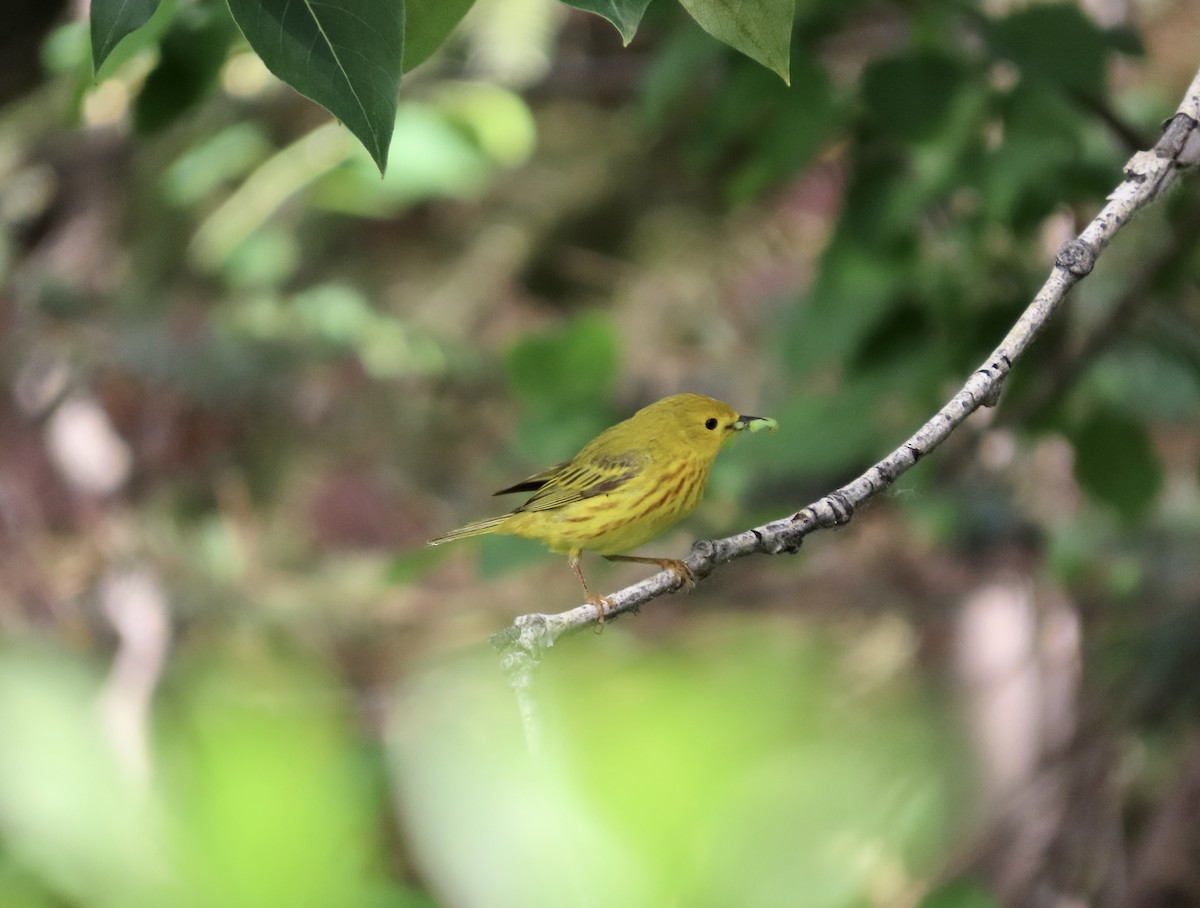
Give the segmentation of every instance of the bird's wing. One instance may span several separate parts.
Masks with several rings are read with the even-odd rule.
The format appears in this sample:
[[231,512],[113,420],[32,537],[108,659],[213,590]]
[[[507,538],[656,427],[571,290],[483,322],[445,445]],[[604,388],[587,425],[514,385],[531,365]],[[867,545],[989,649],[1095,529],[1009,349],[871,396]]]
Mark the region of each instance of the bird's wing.
[[633,452],[568,461],[537,474],[497,494],[521,491],[534,491],[533,496],[516,511],[540,511],[557,509],[572,503],[614,491],[639,474],[645,459]]
[[503,495],[521,492],[535,492],[540,490],[571,465],[572,461],[565,461],[531,476],[513,485],[497,491],[493,493],[493,497]]

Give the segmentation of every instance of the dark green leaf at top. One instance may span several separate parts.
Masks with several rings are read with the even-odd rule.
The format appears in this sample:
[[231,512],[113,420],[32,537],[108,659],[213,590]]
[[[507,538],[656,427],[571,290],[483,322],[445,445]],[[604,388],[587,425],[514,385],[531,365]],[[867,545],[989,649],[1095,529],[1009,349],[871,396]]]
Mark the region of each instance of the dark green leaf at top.
[[786,83],[790,84],[789,64],[793,21],[795,14],[795,0],[692,0],[680,0],[681,4],[702,28],[719,40],[755,60],[780,76]]
[[635,35],[650,0],[562,0],[569,6],[599,15],[613,24],[620,32],[624,44],[628,45]]
[[159,6],[160,0],[91,0],[90,25],[94,71],[98,71],[104,61],[120,41],[126,36],[146,24]]
[[271,72],[307,97],[329,110],[361,141],[380,169],[384,171],[395,116],[403,53],[404,5],[402,1],[342,0],[317,4],[309,0],[229,0],[230,9],[243,34]]

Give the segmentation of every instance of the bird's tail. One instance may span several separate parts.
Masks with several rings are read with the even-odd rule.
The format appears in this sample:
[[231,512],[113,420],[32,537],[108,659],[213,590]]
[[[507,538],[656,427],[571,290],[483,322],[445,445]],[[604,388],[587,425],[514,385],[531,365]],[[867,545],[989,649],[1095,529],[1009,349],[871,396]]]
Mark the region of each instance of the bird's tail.
[[426,544],[433,546],[464,538],[492,533],[512,515],[506,514],[500,516],[473,522],[432,539]]

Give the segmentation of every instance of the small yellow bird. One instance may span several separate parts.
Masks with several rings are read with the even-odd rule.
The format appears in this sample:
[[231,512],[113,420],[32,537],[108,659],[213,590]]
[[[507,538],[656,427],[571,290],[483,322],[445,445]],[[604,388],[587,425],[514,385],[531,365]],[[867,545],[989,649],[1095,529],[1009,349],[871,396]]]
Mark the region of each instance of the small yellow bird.
[[726,441],[741,430],[777,429],[775,419],[741,415],[722,401],[695,394],[678,394],[653,403],[598,435],[572,459],[543,471],[494,494],[534,493],[524,504],[507,514],[474,522],[429,541],[429,546],[488,533],[514,535],[543,542],[553,552],[565,554],[588,599],[603,621],[607,600],[589,592],[580,564],[581,551],[593,551],[609,560],[653,564],[675,573],[679,585],[694,580],[684,561],[619,555],[655,538],[693,511],[704,494],[711,466]]

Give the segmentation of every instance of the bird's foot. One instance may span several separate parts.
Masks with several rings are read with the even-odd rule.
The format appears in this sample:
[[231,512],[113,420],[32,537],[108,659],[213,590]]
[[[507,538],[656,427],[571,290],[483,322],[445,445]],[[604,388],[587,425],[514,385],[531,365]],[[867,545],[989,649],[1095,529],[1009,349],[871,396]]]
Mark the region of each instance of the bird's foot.
[[661,559],[657,561],[661,568],[674,574],[676,590],[686,588],[689,593],[696,584],[696,577],[688,565],[683,560],[667,559]]
[[597,616],[597,624],[595,629],[597,633],[601,633],[606,623],[606,611],[613,608],[614,604],[610,598],[606,597],[589,594],[586,601],[595,608]]
[[613,562],[624,562],[656,565],[662,570],[671,572],[674,577],[674,589],[678,590],[686,586],[689,590],[696,585],[696,578],[693,572],[684,561],[675,559],[666,559],[638,556],[616,555],[605,555],[606,560]]

